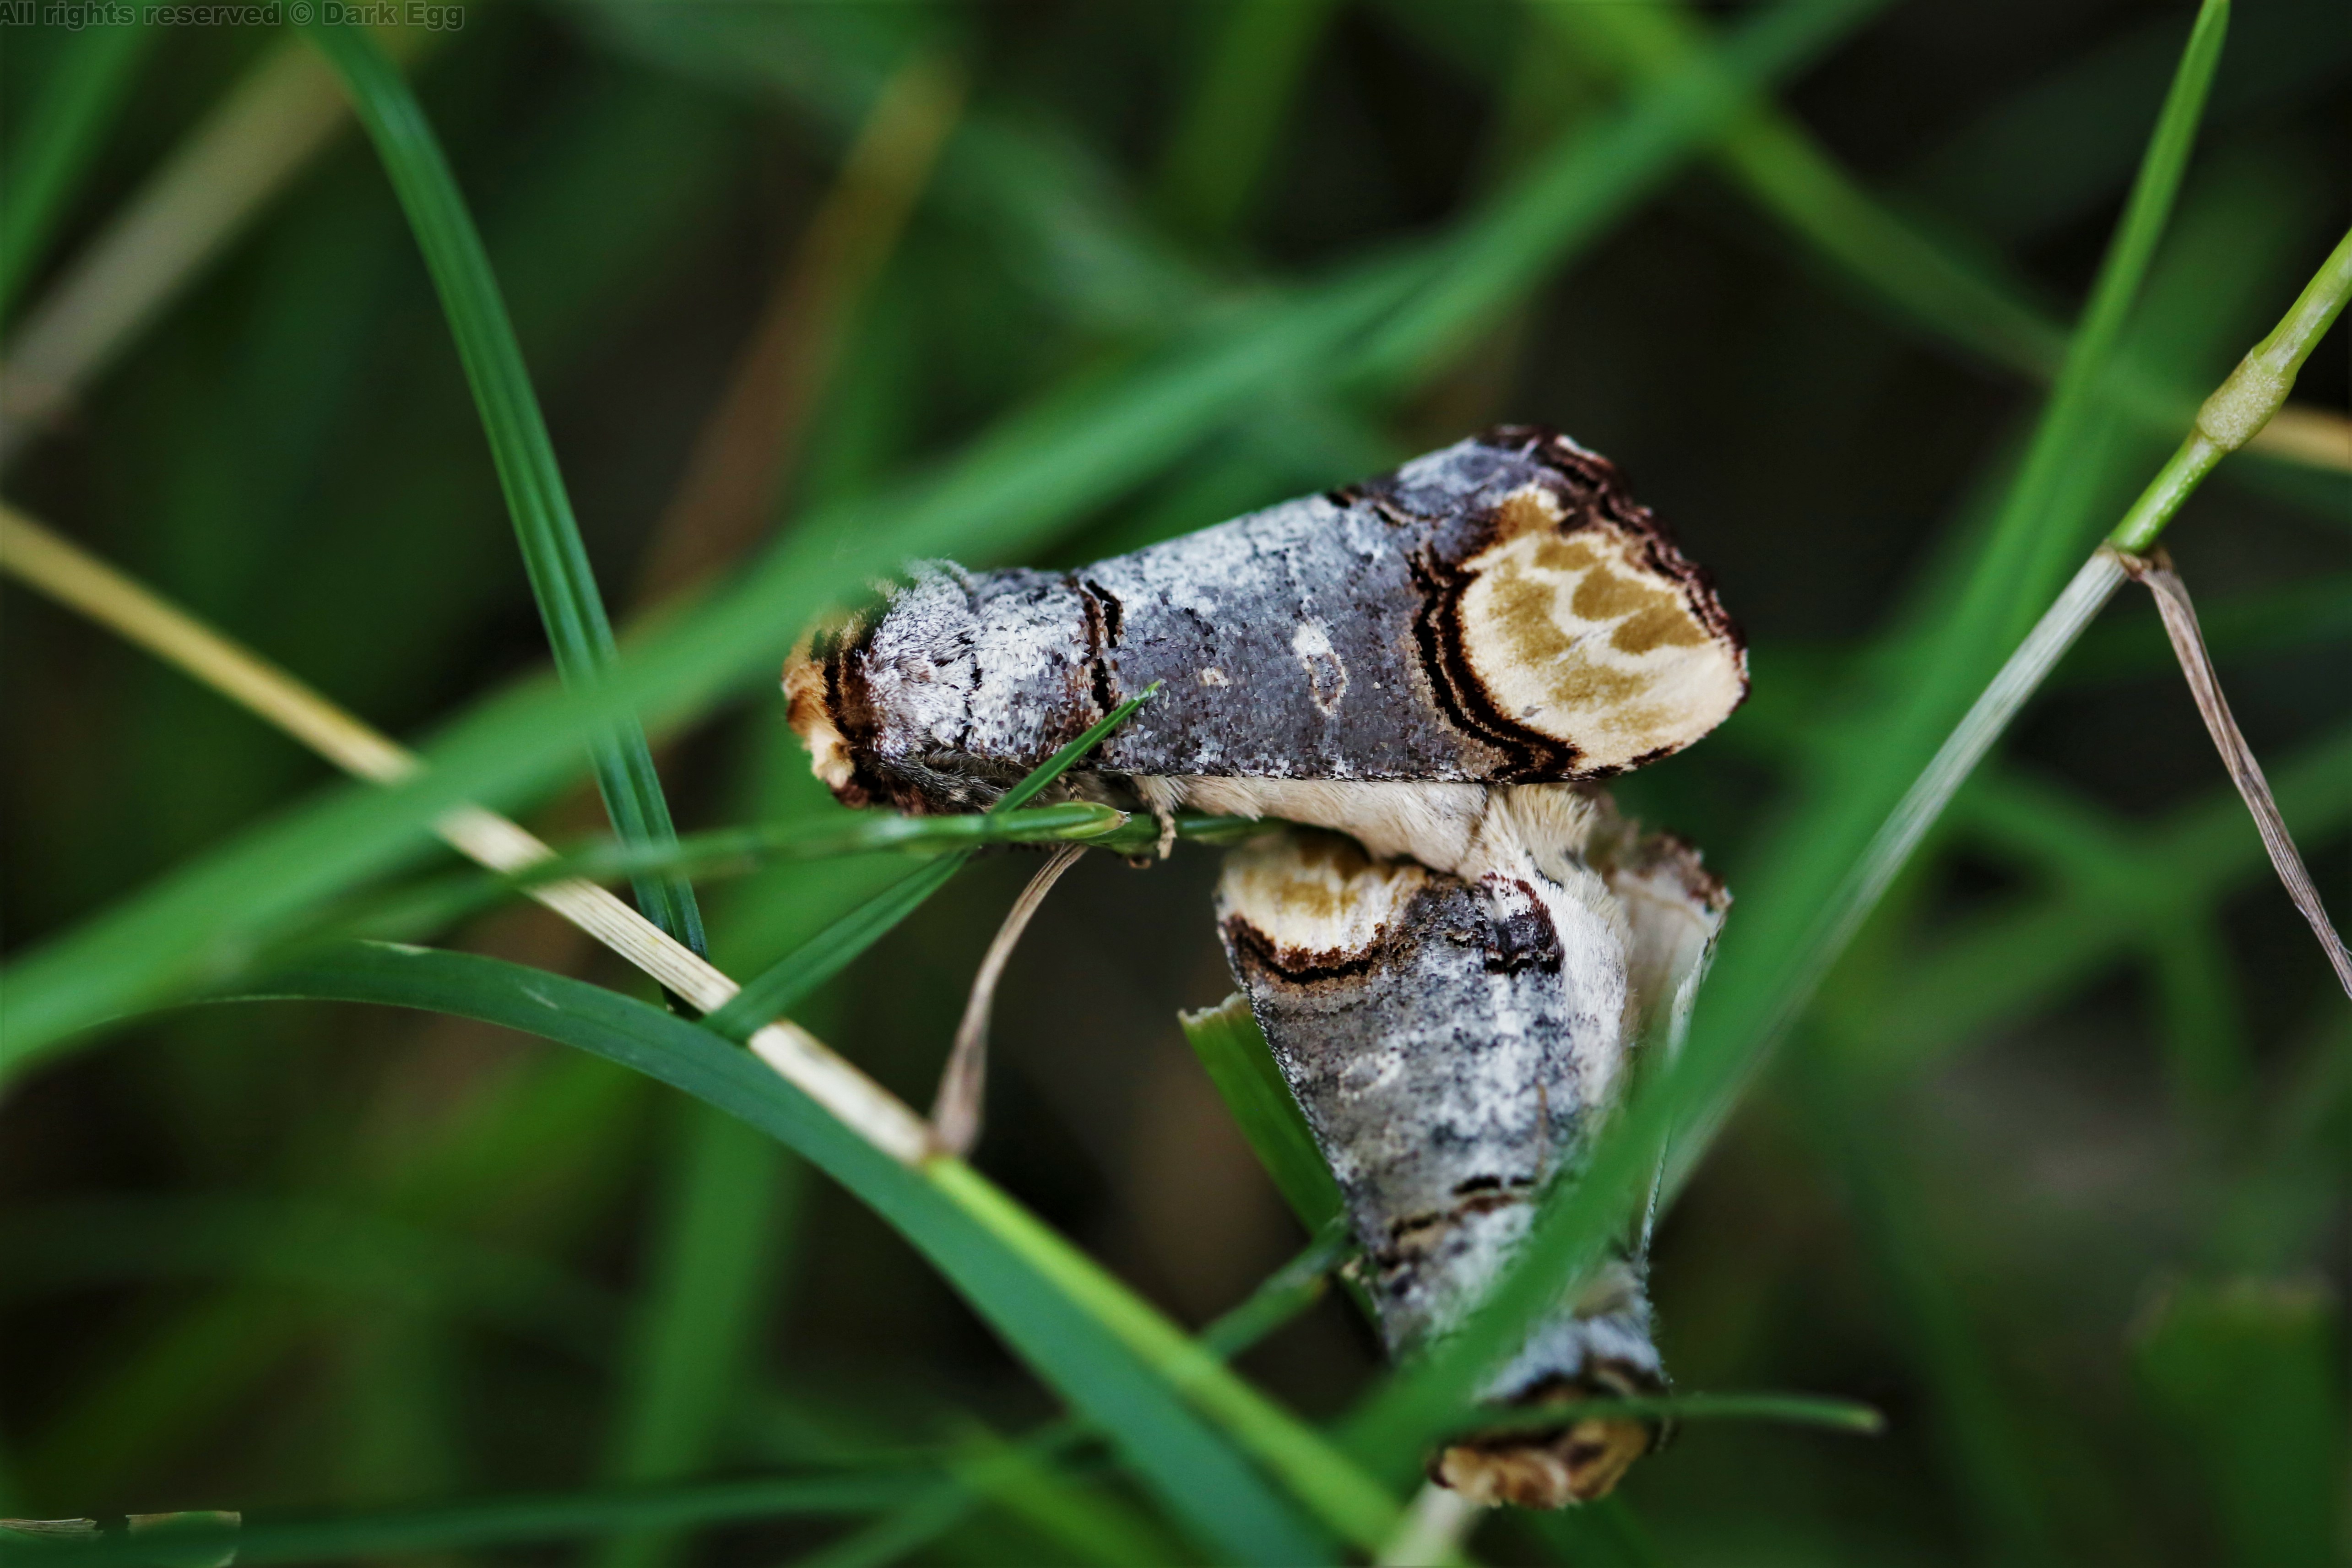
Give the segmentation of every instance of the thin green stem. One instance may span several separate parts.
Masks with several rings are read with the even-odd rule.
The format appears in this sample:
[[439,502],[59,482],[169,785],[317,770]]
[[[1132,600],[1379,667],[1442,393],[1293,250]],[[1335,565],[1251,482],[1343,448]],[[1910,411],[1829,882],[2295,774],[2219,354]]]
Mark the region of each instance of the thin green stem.
[[2188,498],[2223,458],[2251,441],[2284,404],[2305,361],[2352,298],[2352,232],[2347,230],[2274,330],[2252,349],[2200,408],[2193,429],[2106,539],[2116,550],[2137,554],[2151,546]]

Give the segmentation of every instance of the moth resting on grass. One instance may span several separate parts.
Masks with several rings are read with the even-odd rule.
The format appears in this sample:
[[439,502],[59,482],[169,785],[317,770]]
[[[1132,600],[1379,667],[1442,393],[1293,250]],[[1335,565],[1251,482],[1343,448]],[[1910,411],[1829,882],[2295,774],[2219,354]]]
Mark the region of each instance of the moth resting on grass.
[[[1154,813],[1168,844],[1178,806],[1287,823],[1229,853],[1217,903],[1232,967],[1341,1190],[1365,1258],[1364,1282],[1391,1354],[1405,1357],[1454,1329],[1524,1237],[1542,1190],[1576,1172],[1643,1042],[1673,1037],[1729,901],[1690,848],[1621,819],[1595,781],[1680,750],[1718,724],[1746,695],[1745,647],[1709,585],[1600,457],[1551,431],[1507,426],[1412,461],[1392,474],[1264,510],[1071,574],[920,564],[875,616],[811,636],[784,672],[792,721],[838,799],[920,813],[976,811],[1126,700],[1159,681],[1161,692],[1055,786],[1065,795]],[[1643,1240],[1630,1238],[1612,1265],[1538,1328],[1487,1386],[1492,1402],[1537,1405],[1527,1421],[1454,1443],[1431,1458],[1432,1477],[1480,1501],[1555,1507],[1603,1495],[1660,1435],[1656,1422],[1609,1415],[1611,1398],[1660,1394],[1667,1380],[1651,1334]]]

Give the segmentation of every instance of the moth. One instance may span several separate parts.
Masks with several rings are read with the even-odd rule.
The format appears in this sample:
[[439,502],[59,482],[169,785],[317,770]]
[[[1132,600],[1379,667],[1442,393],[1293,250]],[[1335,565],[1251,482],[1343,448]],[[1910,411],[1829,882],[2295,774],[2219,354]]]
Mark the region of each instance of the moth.
[[[1275,507],[1075,572],[967,572],[949,563],[919,563],[875,615],[810,634],[784,670],[790,719],[837,799],[919,813],[977,811],[1122,702],[1158,683],[1160,693],[1055,787],[1158,817],[1166,854],[1179,807],[1281,823],[1228,854],[1217,898],[1218,926],[1234,972],[1342,1193],[1363,1257],[1362,1279],[1391,1354],[1407,1358],[1455,1330],[1527,1233],[1539,1194],[1577,1170],[1647,1042],[1674,1039],[1730,900],[1693,849],[1621,817],[1598,782],[1683,749],[1727,717],[1748,691],[1745,645],[1708,582],[1603,458],[1554,431],[1505,426],[1412,461],[1391,474]],[[1661,1434],[1658,1422],[1610,1415],[1608,1401],[1666,1389],[1646,1292],[1646,1236],[1638,1236],[1491,1377],[1488,1401],[1529,1413],[1433,1455],[1432,1478],[1478,1501],[1555,1507],[1603,1495]]]

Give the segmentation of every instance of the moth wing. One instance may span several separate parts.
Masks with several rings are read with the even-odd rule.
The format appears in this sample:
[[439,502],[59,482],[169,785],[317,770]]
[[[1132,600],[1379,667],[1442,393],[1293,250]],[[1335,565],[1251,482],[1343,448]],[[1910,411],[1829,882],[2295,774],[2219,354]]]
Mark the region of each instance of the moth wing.
[[1491,537],[1459,565],[1452,586],[1444,655],[1457,701],[1508,742],[1566,754],[1568,776],[1601,777],[1680,750],[1711,731],[1740,703],[1748,688],[1742,639],[1700,572],[1679,554],[1644,513],[1591,515],[1566,528],[1556,499],[1544,488],[1530,485],[1502,501]]

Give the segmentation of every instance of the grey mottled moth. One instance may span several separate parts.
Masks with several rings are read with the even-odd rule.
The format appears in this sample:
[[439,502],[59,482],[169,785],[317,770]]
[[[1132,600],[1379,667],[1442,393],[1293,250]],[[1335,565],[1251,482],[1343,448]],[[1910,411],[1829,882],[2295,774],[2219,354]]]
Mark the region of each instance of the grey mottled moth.
[[[1387,477],[1286,503],[1071,574],[919,564],[877,615],[811,636],[784,672],[793,721],[839,799],[925,813],[978,810],[1112,709],[1158,681],[1162,691],[1056,788],[1160,817],[1181,806],[1288,823],[1229,853],[1217,912],[1230,962],[1341,1191],[1364,1256],[1363,1280],[1391,1354],[1407,1357],[1455,1328],[1517,1245],[1548,1184],[1572,1175],[1627,1079],[1640,1043],[1674,1036],[1729,900],[1691,849],[1621,819],[1595,781],[1680,750],[1718,724],[1746,695],[1745,648],[1708,584],[1600,457],[1549,431],[1510,426],[1421,458]],[[1491,1401],[1531,1405],[1528,1421],[1452,1444],[1431,1459],[1433,1477],[1478,1500],[1552,1507],[1602,1495],[1658,1436],[1654,1421],[1610,1417],[1606,1402],[1667,1386],[1650,1328],[1643,1243],[1637,1237],[1492,1377]]]

